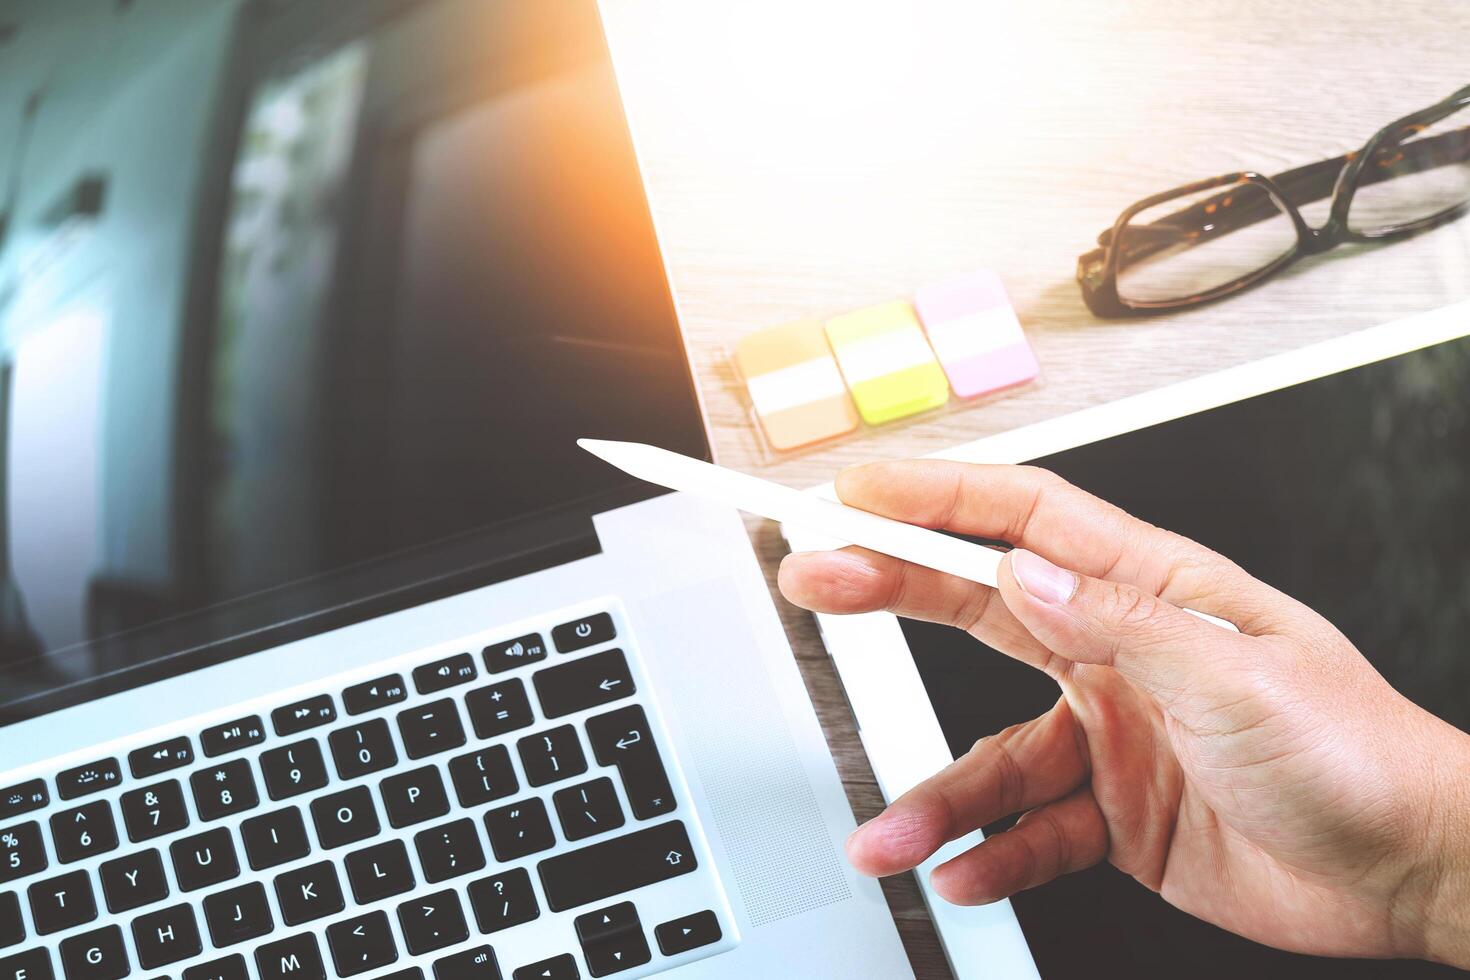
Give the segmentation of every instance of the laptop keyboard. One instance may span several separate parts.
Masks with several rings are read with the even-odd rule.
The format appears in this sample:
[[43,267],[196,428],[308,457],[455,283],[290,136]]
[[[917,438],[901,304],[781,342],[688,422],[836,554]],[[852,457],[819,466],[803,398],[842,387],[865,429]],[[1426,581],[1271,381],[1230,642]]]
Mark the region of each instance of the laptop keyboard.
[[132,976],[189,980],[321,980],[362,976],[387,980],[577,980],[583,977],[643,977],[729,949],[736,943],[729,908],[620,610],[608,602],[593,610],[573,609],[477,637],[457,649],[401,658],[275,700],[236,708],[238,717],[187,725],[91,761],[32,773],[0,791],[0,980],[117,980]]

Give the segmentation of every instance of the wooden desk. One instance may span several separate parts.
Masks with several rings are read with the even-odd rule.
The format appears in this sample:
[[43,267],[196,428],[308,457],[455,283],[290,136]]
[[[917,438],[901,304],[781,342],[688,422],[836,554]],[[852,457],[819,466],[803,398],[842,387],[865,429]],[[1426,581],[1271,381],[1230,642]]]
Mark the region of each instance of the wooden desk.
[[[1388,248],[1339,248],[1242,297],[1187,314],[1127,322],[1101,322],[1088,315],[1073,279],[1075,258],[1134,200],[1191,180],[1243,168],[1270,173],[1358,148],[1376,129],[1469,83],[1470,13],[1462,0],[1319,0],[1222,2],[1039,0],[1024,3],[834,0],[604,0],[605,13],[655,213],[721,461],[795,485],[823,483],[842,465],[868,459],[917,455],[1470,297],[1470,220]],[[783,460],[766,459],[747,418],[724,351],[742,333],[798,316],[831,314],[914,292],[918,286],[980,266],[1000,271],[1043,366],[1044,384],[1015,396]],[[859,819],[874,815],[882,804],[840,690],[809,616],[782,602],[782,617]],[[924,979],[950,976],[911,877],[884,883],[917,975]],[[752,536],[771,579],[785,549],[774,526],[752,520]]]

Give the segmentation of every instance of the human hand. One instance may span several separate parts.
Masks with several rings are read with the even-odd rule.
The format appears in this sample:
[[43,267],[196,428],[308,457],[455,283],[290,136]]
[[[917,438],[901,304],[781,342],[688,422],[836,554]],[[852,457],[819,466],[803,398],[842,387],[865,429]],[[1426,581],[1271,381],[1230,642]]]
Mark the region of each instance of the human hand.
[[[1264,944],[1321,955],[1428,958],[1470,967],[1470,737],[1400,696],[1328,621],[1195,542],[1140,521],[1040,469],[913,461],[862,466],[840,474],[837,494],[848,504],[906,522],[1014,544],[995,590],[859,548],[789,555],[780,569],[780,588],[791,601],[818,612],[853,613],[885,609],[903,616],[958,626],[992,647],[1047,673],[1061,685],[1061,700],[1043,716],[990,737],[857,830],[847,844],[849,858],[862,873],[886,876],[915,868],[945,843],[1012,813],[1025,812],[1015,826],[934,869],[931,884],[942,897],[959,904],[989,903],[1106,859],[1182,910]],[[1239,635],[1188,615],[1182,606],[1237,624]]]

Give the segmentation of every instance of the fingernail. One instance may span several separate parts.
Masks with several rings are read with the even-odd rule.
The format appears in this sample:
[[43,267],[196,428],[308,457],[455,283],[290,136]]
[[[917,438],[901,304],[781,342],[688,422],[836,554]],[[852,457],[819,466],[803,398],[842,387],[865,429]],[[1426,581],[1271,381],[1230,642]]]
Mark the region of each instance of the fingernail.
[[1038,555],[1022,549],[1015,549],[1010,553],[1012,571],[1023,590],[1037,600],[1050,604],[1064,604],[1070,600],[1077,588],[1077,579],[1074,574],[1057,566]]

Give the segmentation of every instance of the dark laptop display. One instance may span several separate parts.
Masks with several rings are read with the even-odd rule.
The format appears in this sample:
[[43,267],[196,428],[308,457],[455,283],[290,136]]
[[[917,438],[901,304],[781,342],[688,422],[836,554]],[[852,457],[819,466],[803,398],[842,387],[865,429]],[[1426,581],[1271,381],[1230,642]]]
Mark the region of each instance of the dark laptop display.
[[0,100],[17,137],[0,249],[0,512],[0,723],[254,650],[341,623],[595,551],[591,513],[645,494],[573,446],[578,435],[632,438],[706,456],[705,436],[607,53],[591,3],[549,5],[452,0],[299,3],[35,4],[21,16],[1,56],[37,67]]
[[[1402,694],[1460,728],[1470,728],[1470,387],[1470,339],[1463,339],[1035,460],[1073,482],[1155,524],[1179,531],[1229,556],[1257,577],[1295,596],[1334,622]],[[1044,978],[1159,976],[1200,978],[1341,978],[1459,976],[1459,972],[1426,964],[1316,959],[1268,949],[1187,916],[1106,864],[1014,897],[1013,904]],[[951,629],[903,621],[903,628],[952,751],[958,756],[981,737],[1044,713],[1059,696],[1053,681]]]

